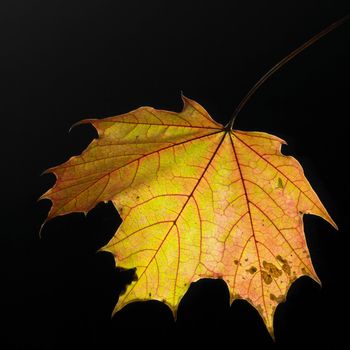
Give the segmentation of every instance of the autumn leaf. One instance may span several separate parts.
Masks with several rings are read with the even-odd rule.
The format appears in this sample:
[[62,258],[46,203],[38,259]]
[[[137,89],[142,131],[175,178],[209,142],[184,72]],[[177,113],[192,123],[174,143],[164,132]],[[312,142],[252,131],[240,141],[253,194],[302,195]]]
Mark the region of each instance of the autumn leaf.
[[40,199],[51,199],[52,207],[45,222],[57,216],[75,212],[86,213],[100,202],[112,201],[122,218],[122,223],[109,243],[101,249],[113,253],[117,265],[124,268],[136,268],[138,276],[119,298],[114,313],[131,302],[154,299],[167,303],[175,317],[179,303],[191,284],[201,278],[222,278],[228,285],[231,302],[236,299],[245,299],[258,310],[269,332],[273,337],[273,317],[278,304],[285,300],[289,287],[298,278],[305,275],[320,283],[313,267],[304,234],[303,214],[318,215],[337,228],[335,224],[305,177],[302,167],[295,158],[281,154],[282,139],[266,133],[233,130],[234,120],[250,98],[267,79],[294,57],[321,38],[350,19],[347,15],[315,35],[276,64],[250,89],[235,110],[229,122],[225,127],[213,120],[205,109],[196,102],[183,96],[184,108],[180,113],[143,107],[125,114],[109,118],[85,120],[77,124],[92,123],[100,137],[94,140],[80,156],[74,156],[65,163],[47,170],[55,174],[57,181]]
[[138,279],[132,283],[120,297],[114,312],[135,301],[155,299],[166,303],[175,315],[180,301],[191,283],[201,278],[222,278],[228,285],[231,302],[236,299],[245,299],[258,310],[270,333],[273,334],[273,318],[277,305],[284,300],[291,283],[304,274],[319,282],[310,258],[303,227],[303,214],[315,214],[337,227],[305,177],[301,165],[292,157],[283,155],[280,150],[284,140],[266,133],[232,130],[214,121],[203,107],[194,101],[183,97],[184,107],[180,113],[143,107],[122,115],[99,120],[91,119],[80,123],[91,123],[98,132],[99,138],[94,140],[80,156],[73,157],[64,164],[49,169],[57,178],[56,185],[41,197],[50,199],[53,204],[47,219],[74,212],[87,212],[100,202],[112,201],[123,220],[115,235],[103,249],[112,253],[118,266],[125,268],[136,268]]

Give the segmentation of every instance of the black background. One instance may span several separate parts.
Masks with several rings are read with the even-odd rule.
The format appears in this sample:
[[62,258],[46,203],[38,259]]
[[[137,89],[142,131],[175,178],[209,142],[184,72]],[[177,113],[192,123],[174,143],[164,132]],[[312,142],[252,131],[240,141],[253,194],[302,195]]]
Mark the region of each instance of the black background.
[[315,268],[323,284],[322,289],[309,278],[301,278],[291,287],[286,303],[279,306],[275,316],[275,344],[270,338],[256,311],[245,302],[236,300],[230,308],[227,289],[223,281],[205,280],[193,284],[180,304],[177,323],[173,321],[170,309],[158,302],[136,303],[126,307],[111,319],[111,311],[130,274],[116,271],[110,254],[94,252],[109,241],[121,221],[111,204],[99,205],[86,216],[74,214],[52,220],[44,227],[40,241],[38,231],[50,207],[49,201],[37,202],[37,198],[55,183],[52,175],[39,176],[42,171],[81,152],[96,134],[90,126],[80,126],[67,133],[71,125],[84,118],[116,115],[144,105],[179,111],[182,106],[180,92],[202,104],[217,121],[226,123],[234,108],[253,83],[275,63],[309,38],[349,12],[348,1],[191,1],[40,1],[1,1],[0,9],[1,163],[1,297],[0,301],[1,341],[5,348],[59,348],[65,346],[104,348],[132,346],[197,346],[208,343],[218,346],[228,344],[232,349],[249,347],[292,348],[298,346],[338,345],[347,338],[349,320],[347,279],[349,274],[347,237],[348,233],[348,163],[349,73],[349,45],[350,23],[344,24],[297,57],[269,80],[243,110],[236,122],[237,129],[266,131],[284,138],[288,143],[283,152],[295,156],[301,163],[309,180],[340,228],[338,232],[320,218],[305,216],[305,231]]

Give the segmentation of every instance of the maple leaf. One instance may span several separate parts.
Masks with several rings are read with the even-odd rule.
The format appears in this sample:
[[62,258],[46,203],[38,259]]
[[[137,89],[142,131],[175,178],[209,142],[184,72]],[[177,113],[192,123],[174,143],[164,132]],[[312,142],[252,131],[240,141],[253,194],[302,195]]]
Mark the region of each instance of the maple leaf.
[[289,287],[296,278],[306,275],[319,282],[311,261],[303,230],[303,217],[305,213],[318,215],[336,226],[305,177],[301,166],[293,157],[281,155],[280,149],[284,141],[277,137],[261,132],[248,132],[228,129],[214,121],[201,105],[183,96],[184,108],[180,113],[143,107],[123,115],[99,120],[95,119],[86,120],[80,123],[91,123],[98,132],[99,138],[94,140],[80,156],[73,157],[65,163],[48,170],[57,176],[56,185],[41,197],[50,199],[53,204],[47,219],[73,212],[87,212],[99,202],[112,200],[123,221],[111,241],[101,249],[112,252],[119,267],[136,268],[138,277],[120,297],[114,313],[133,301],[154,299],[165,302],[175,314],[180,301],[191,283],[201,278],[223,278],[229,287],[231,301],[240,298],[245,299],[257,309],[271,334],[273,330],[273,315],[278,304],[284,300]]
[[113,238],[102,250],[112,252],[119,267],[136,268],[138,277],[119,298],[114,313],[133,301],[156,299],[165,303],[171,308],[175,317],[179,303],[191,283],[201,278],[222,278],[228,285],[231,302],[236,299],[245,299],[258,310],[269,332],[273,337],[273,318],[277,305],[285,300],[290,285],[300,276],[306,275],[319,282],[310,258],[303,227],[303,214],[318,215],[337,227],[304,175],[301,165],[292,156],[284,156],[281,152],[282,139],[266,133],[233,130],[234,120],[247,101],[267,79],[287,62],[325,35],[349,19],[349,15],[323,30],[272,67],[252,88],[237,107],[229,123],[225,127],[212,119],[205,109],[196,102],[183,96],[184,108],[180,113],[143,107],[122,115],[103,119],[88,119],[77,124],[91,123],[97,130],[99,138],[94,140],[80,156],[73,157],[63,164],[46,170],[55,174],[57,181],[40,199],[50,199],[53,203],[47,219],[74,212],[87,212],[100,202],[112,201],[122,218],[122,223]]

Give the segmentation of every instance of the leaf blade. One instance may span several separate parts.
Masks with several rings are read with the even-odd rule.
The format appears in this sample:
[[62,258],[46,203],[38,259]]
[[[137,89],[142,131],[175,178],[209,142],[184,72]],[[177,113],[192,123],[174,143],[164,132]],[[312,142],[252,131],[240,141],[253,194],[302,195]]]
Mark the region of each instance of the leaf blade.
[[312,264],[304,233],[303,214],[313,214],[322,217],[336,228],[335,224],[305,176],[302,167],[295,158],[281,154],[282,139],[262,132],[230,131],[214,121],[198,103],[184,97],[184,110],[178,113],[144,107],[123,115],[99,120],[86,120],[81,123],[93,123],[99,135],[80,156],[72,157],[68,162],[48,170],[56,175],[57,183],[41,197],[51,199],[53,205],[47,219],[73,212],[87,212],[99,202],[111,200],[124,221],[112,239],[103,249],[114,254],[116,262],[120,267],[137,269],[138,279],[131,284],[120,298],[114,310],[116,312],[132,301],[155,299],[165,302],[175,315],[181,299],[191,283],[201,278],[223,278],[229,287],[231,302],[236,299],[245,299],[258,310],[269,332],[273,337],[273,318],[277,305],[285,300],[289,287],[298,277],[306,275],[320,282]]

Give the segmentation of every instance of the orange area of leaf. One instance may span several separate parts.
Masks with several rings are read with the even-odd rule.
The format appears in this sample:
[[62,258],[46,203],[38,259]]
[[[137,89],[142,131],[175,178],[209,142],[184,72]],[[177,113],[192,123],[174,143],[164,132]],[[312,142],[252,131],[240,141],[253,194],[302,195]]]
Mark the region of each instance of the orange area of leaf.
[[100,202],[112,200],[123,221],[113,238],[103,249],[114,254],[117,264],[124,268],[137,268],[137,278],[120,297],[114,313],[133,301],[154,299],[165,302],[175,314],[180,301],[191,283],[201,278],[223,278],[228,285],[232,301],[236,298],[245,299],[258,310],[270,333],[273,334],[273,316],[278,304],[283,301],[292,282],[304,274],[319,282],[311,262],[303,228],[303,213],[318,215],[337,227],[305,177],[301,166],[293,157],[281,155],[282,139],[262,132],[231,131],[214,121],[198,103],[184,97],[184,110],[179,113],[143,107],[123,115],[99,120],[86,120],[81,123],[92,123],[99,135],[80,156],[73,157],[65,163],[48,170],[57,176],[56,185],[41,197],[50,199],[53,204],[47,219],[73,212],[87,212]]

